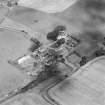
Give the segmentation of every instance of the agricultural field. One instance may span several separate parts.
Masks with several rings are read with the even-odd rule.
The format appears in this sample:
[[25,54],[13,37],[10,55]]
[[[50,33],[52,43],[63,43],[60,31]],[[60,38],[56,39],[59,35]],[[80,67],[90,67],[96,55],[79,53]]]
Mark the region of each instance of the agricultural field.
[[[76,73],[66,80],[52,88],[49,92],[50,96],[54,99],[56,104],[58,103],[62,105],[105,105],[105,88],[104,90],[105,85],[104,81],[105,69],[104,65],[105,65],[105,56],[99,57],[101,52],[97,53],[99,58],[95,58],[94,52],[102,45],[103,39],[105,42],[105,2],[101,3],[96,0],[76,0],[76,2],[71,6],[68,4],[66,9],[59,7],[63,10],[59,12],[50,13],[43,11],[40,9],[33,6],[33,4],[28,5],[23,4],[12,7],[6,7],[0,5],[0,98],[2,98],[4,94],[6,94],[11,91],[28,83],[30,79],[27,75],[23,74],[19,69],[13,66],[8,63],[9,60],[14,60],[26,54],[30,54],[30,47],[34,44],[30,39],[32,37],[36,38],[45,46],[51,43],[47,38],[47,34],[51,32],[59,25],[66,27],[66,31],[81,41],[82,43],[76,47],[76,53],[80,55],[79,57],[73,55],[71,58],[73,63],[74,62],[80,61],[82,56],[89,56],[92,60],[78,70]],[[2,104],[5,105],[48,105],[53,104],[45,101],[38,92],[40,91],[37,89],[44,86],[42,85],[22,95],[17,96],[12,99],[7,103]],[[32,5],[33,8],[29,8],[30,5]],[[104,51],[101,55],[105,55]],[[0,0],[0,4],[1,2],[3,0]],[[65,1],[65,6],[67,3]],[[105,45],[104,50],[105,52]],[[58,12],[58,7],[57,10]]]

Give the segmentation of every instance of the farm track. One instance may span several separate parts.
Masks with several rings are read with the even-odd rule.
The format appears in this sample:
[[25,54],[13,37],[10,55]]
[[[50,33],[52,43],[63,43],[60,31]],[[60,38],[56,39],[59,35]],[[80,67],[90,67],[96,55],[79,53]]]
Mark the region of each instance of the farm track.
[[46,86],[46,89],[45,87],[42,91],[41,89],[41,94],[42,98],[50,104],[53,105],[60,105],[57,101],[50,96],[49,91],[54,87],[67,78],[68,77],[63,76],[61,79],[57,79],[57,78],[50,83],[50,85]]

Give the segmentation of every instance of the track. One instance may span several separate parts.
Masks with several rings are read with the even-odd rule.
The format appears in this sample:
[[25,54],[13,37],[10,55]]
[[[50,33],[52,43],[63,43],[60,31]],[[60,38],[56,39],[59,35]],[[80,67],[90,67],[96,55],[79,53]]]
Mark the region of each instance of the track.
[[49,94],[50,89],[54,87],[61,82],[67,78],[68,77],[64,76],[60,78],[61,79],[54,77],[57,78],[53,80],[50,84],[51,85],[47,85],[46,88],[45,88],[41,91],[41,95],[45,101],[47,101],[49,104],[54,105],[60,105],[57,101],[52,98]]
[[20,94],[23,94],[29,91],[30,90],[31,90],[36,87],[47,79],[48,78],[39,78],[36,80],[34,80],[30,82],[25,86],[14,90],[3,96],[4,97],[0,100],[0,104],[3,103],[8,100]]

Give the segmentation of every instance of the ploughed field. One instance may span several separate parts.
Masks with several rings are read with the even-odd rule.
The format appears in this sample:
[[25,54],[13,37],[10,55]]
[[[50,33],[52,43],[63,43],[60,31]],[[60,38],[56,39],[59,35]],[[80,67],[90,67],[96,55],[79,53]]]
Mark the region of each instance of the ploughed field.
[[104,105],[105,103],[105,81],[104,83],[105,79],[105,57],[102,57],[98,58],[94,60],[89,63],[88,63],[83,67],[79,70],[78,71],[76,74],[72,75],[72,77],[67,79],[68,80],[63,81],[63,82],[52,89],[51,89],[49,93],[53,98],[55,100],[59,103],[63,105]]

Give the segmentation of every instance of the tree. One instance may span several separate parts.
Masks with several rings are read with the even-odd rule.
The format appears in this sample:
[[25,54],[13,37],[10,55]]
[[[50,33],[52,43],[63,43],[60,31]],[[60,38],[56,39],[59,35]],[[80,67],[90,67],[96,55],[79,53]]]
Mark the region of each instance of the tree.
[[33,43],[29,49],[29,51],[33,52],[37,49],[42,45],[39,40],[35,38],[31,38],[31,40]]
[[49,40],[56,41],[58,36],[60,35],[58,34],[62,31],[66,30],[65,26],[59,25],[56,27],[55,28],[51,33],[50,31],[47,35],[47,39]]
[[99,49],[95,52],[95,56],[97,57],[105,55],[105,50],[101,48]]
[[85,65],[88,61],[88,57],[86,56],[84,56],[81,58],[80,65],[81,66]]

